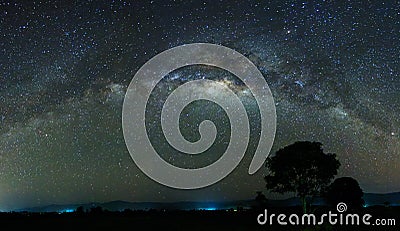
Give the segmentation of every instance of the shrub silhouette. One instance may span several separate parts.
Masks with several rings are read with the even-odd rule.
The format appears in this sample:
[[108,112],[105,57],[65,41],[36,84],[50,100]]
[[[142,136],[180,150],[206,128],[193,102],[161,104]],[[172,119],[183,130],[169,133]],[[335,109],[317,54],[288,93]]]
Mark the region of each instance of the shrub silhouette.
[[347,204],[348,209],[357,209],[362,208],[364,204],[364,200],[362,198],[364,194],[357,181],[350,177],[342,177],[336,179],[327,189],[325,196],[327,200],[330,205],[334,206],[338,203],[343,202]]
[[102,214],[104,212],[102,207],[98,206],[96,207],[94,207],[90,208],[90,214],[97,215]]
[[255,199],[256,202],[258,207],[265,207],[265,206],[267,202],[267,200],[266,196],[261,192],[263,191],[257,191],[257,193],[256,191],[257,195]]
[[81,215],[85,213],[84,208],[83,206],[78,206],[80,207],[77,207],[76,211],[75,209],[76,214]]

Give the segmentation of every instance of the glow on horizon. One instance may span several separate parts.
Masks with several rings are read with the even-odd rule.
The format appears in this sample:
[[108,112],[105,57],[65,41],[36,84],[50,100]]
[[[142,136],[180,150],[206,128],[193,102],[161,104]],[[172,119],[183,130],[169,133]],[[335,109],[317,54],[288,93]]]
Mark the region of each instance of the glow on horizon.
[[75,212],[75,209],[63,209],[65,210],[61,210],[60,213],[70,213]]
[[212,211],[214,211],[218,209],[214,207],[208,207],[206,208],[199,208],[198,210]]

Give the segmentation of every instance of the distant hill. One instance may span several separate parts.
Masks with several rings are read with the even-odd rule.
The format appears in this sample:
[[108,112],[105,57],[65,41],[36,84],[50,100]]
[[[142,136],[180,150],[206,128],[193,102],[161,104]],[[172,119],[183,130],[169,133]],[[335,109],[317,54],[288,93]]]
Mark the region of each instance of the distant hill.
[[[101,203],[74,204],[66,205],[51,205],[40,207],[36,207],[13,210],[19,212],[23,211],[32,212],[73,212],[77,207],[82,206],[87,210],[94,207],[101,206],[104,210],[115,211],[122,211],[126,209],[137,210],[146,210],[155,209],[160,210],[164,209],[169,210],[207,210],[230,209],[235,209],[239,207],[250,208],[255,204],[255,200],[237,200],[239,201],[216,202],[174,202],[170,203],[158,202],[138,202],[116,201]],[[391,206],[400,206],[400,192],[383,194],[367,193],[364,194],[364,199],[366,203],[366,206],[382,205],[386,202],[389,202]],[[273,207],[300,206],[299,199],[295,197],[283,200],[268,200],[268,205]],[[313,204],[316,205],[322,205],[326,202],[321,198],[315,198]]]
[[104,210],[115,211],[122,211],[126,209],[137,210],[146,210],[155,209],[160,210],[164,209],[169,210],[208,210],[231,209],[235,209],[239,206],[244,207],[252,205],[253,201],[251,200],[242,200],[240,201],[216,202],[174,202],[170,203],[158,202],[138,202],[116,201],[101,203],[74,204],[64,205],[51,205],[40,207],[36,207],[20,209],[13,211],[20,212],[24,211],[29,212],[70,212],[75,211],[77,207],[82,206],[87,210],[91,208],[101,206]]
[[391,206],[400,206],[400,192],[394,192],[396,193],[381,194],[369,193],[365,193],[363,197],[367,206],[378,205],[382,205],[386,202],[389,202]]
[[[365,193],[363,197],[366,206],[382,205],[386,202],[389,202],[391,206],[400,206],[400,192],[397,192],[393,193],[384,194],[370,193]],[[300,206],[300,202],[298,198],[293,197],[288,199],[282,200],[270,200],[269,203],[272,206],[278,206],[276,207],[285,206]],[[326,203],[323,198],[318,197],[314,199],[313,204],[316,205],[323,205]]]

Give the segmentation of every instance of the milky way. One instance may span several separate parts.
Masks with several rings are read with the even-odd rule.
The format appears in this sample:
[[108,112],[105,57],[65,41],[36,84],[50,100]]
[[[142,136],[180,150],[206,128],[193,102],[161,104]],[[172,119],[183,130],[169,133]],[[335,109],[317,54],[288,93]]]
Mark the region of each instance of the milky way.
[[[181,115],[181,131],[189,141],[198,139],[197,125],[205,118],[215,121],[219,131],[216,141],[208,151],[200,156],[192,157],[174,152],[163,137],[159,121],[162,105],[169,93],[185,82],[201,78],[212,79],[231,88],[241,99],[248,113],[252,132],[248,152],[239,167],[223,181],[204,189],[187,191],[168,188],[153,182],[136,167],[127,151],[122,133],[121,118],[122,105],[127,86],[138,69],[153,56],[169,48],[187,43],[204,42],[219,44],[232,48],[248,57],[263,74],[273,94],[277,112],[277,132],[273,151],[300,139],[323,142],[325,151],[336,153],[341,163],[338,175],[356,178],[365,192],[388,192],[399,191],[398,177],[400,173],[400,78],[400,3],[395,1],[376,2],[362,1],[322,1],[315,3],[303,1],[250,2],[236,3],[229,1],[186,1],[182,3],[109,1],[68,4],[67,1],[49,3],[6,1],[0,6],[0,51],[0,201],[0,210],[51,204],[120,200],[139,201],[226,200],[254,198],[255,191],[265,190],[263,179],[267,169],[262,169],[252,176],[246,173],[258,139],[260,116],[254,99],[244,84],[232,74],[216,68],[197,66],[186,67],[172,72],[157,85],[148,104],[146,120],[150,137],[163,158],[176,165],[189,168],[207,165],[218,159],[229,142],[229,121],[221,108],[209,102],[198,102],[185,109]],[[212,86],[204,85],[204,90],[212,91]]]

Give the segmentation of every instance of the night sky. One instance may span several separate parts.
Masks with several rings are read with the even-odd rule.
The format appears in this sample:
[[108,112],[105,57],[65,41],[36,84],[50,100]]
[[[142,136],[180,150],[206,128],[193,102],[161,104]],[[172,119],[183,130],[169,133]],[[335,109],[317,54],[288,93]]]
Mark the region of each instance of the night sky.
[[[182,133],[192,142],[198,139],[197,125],[205,118],[213,120],[219,130],[216,141],[210,149],[200,156],[189,156],[178,153],[169,146],[162,133],[159,119],[163,103],[170,93],[183,83],[197,79],[212,79],[231,88],[241,99],[248,113],[252,133],[246,156],[235,171],[219,183],[200,190],[179,190],[166,187],[151,180],[136,167],[126,147],[122,131],[122,106],[126,90],[136,71],[153,56],[167,49],[188,43],[203,42],[224,45],[241,53],[251,60],[263,74],[274,96],[277,114],[277,132],[272,152],[298,140],[320,141],[325,151],[336,153],[341,163],[338,176],[351,176],[358,180],[364,192],[399,192],[400,154],[400,1],[281,1],[271,2],[245,1],[187,1],[166,3],[166,1],[133,2],[121,1],[51,1],[3,1],[0,6],[0,210],[55,204],[98,202],[117,200],[138,201],[215,201],[255,198],[255,191],[262,190],[271,198],[278,198],[266,191],[263,176],[267,173],[265,168],[250,176],[247,171],[259,137],[260,117],[257,105],[249,90],[238,78],[226,71],[213,67],[196,65],[175,70],[165,77],[153,92],[146,113],[147,130],[154,145],[164,159],[177,166],[191,168],[208,165],[219,158],[229,142],[230,127],[228,117],[216,104],[199,101],[188,106],[181,114]],[[220,91],[213,92],[213,86],[205,84],[198,89],[222,95]]]

